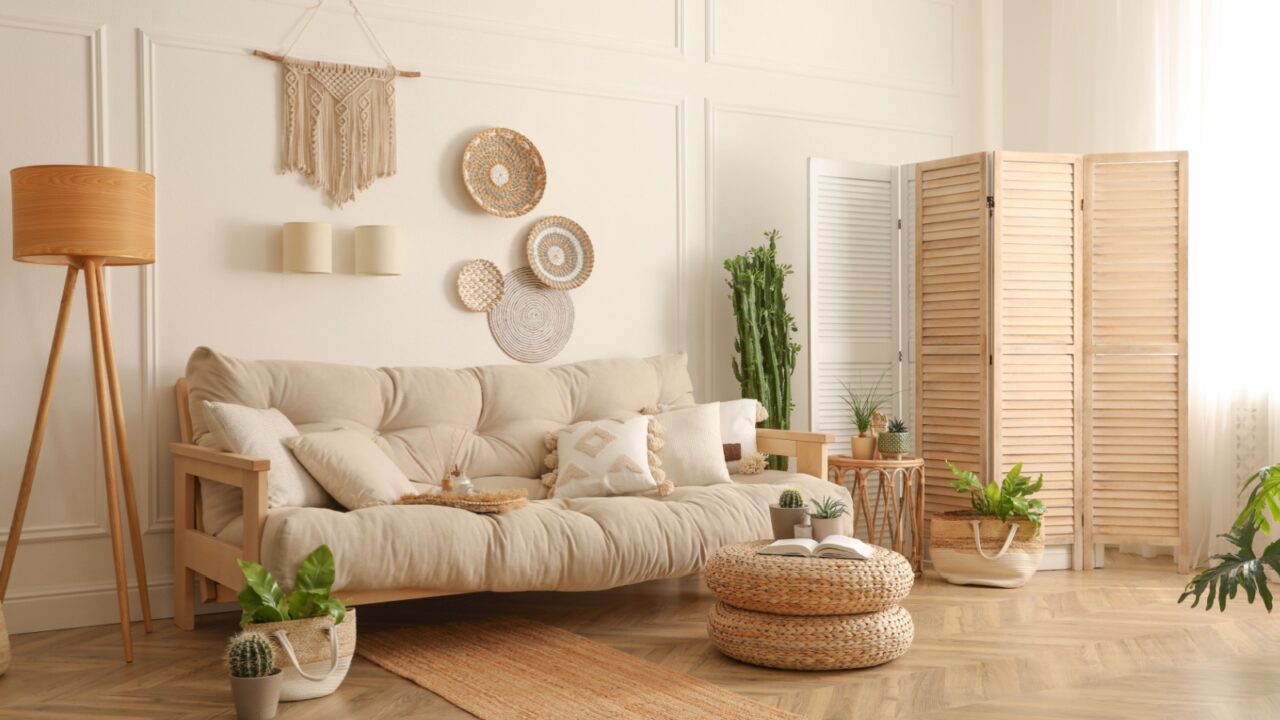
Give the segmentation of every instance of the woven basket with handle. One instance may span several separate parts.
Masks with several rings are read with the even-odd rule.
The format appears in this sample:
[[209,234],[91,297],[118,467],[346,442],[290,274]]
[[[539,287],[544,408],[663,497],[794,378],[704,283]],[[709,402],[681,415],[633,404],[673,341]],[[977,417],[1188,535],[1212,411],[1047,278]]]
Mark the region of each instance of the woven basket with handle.
[[328,695],[335,691],[345,678],[354,653],[356,641],[356,610],[348,607],[344,620],[336,626],[328,616],[252,625],[251,629],[264,633],[273,643],[276,656],[276,666],[282,669],[281,701],[291,701],[309,699]]
[[930,555],[934,568],[951,583],[1009,588],[1019,587],[1026,583],[1038,568],[1044,553],[1044,537],[1042,532],[1025,517],[1014,517],[1004,523],[996,517],[980,515],[967,509],[934,515],[930,521]]

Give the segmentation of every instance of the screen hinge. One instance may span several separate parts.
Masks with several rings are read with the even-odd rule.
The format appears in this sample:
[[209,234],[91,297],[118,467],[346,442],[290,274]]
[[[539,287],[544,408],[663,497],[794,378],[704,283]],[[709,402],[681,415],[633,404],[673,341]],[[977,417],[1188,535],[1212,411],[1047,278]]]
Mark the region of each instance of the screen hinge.
[[897,229],[902,229],[903,225],[902,220],[903,219],[899,218],[897,220]]
[[898,350],[898,361],[901,362],[904,360],[904,355],[902,350]]
[[1084,197],[1080,197],[1080,206],[1081,212],[1085,210],[1086,201]]
[[988,195],[986,198],[989,215],[993,215],[995,205],[994,196]]

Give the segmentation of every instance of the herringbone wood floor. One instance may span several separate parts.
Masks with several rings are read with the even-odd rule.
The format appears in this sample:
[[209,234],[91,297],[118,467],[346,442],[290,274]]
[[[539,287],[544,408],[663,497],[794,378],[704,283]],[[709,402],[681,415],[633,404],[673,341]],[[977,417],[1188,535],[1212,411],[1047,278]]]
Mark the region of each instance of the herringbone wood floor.
[[[361,627],[515,614],[547,622],[809,718],[1156,718],[1235,719],[1280,717],[1280,623],[1259,608],[1238,603],[1221,615],[1174,604],[1184,580],[1164,562],[1112,556],[1108,569],[1086,573],[1043,572],[1018,591],[950,586],[928,573],[906,603],[916,622],[916,644],[903,658],[884,666],[861,671],[811,674],[770,670],[743,665],[719,655],[705,640],[704,617],[712,598],[697,577],[651,583],[599,593],[487,595],[435,599],[360,609]],[[15,636],[13,668],[0,681],[0,718],[233,718],[219,654],[224,638],[235,629],[235,614],[200,617],[196,632],[181,632],[164,620],[152,636],[140,636],[134,665],[121,663],[115,625]],[[470,717],[436,696],[357,658],[343,687],[330,698],[281,706],[280,718],[447,718]],[[476,677],[476,683],[501,683],[501,677]]]

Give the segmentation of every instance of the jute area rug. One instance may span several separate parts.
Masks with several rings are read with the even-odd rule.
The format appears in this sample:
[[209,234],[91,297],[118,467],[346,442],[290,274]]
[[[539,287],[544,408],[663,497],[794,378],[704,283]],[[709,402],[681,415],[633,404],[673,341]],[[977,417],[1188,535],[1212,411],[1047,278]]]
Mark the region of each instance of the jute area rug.
[[518,617],[361,633],[356,651],[368,660],[427,689],[483,720],[597,720],[663,719],[668,720],[791,720],[796,716],[756,702],[708,683],[549,625]]

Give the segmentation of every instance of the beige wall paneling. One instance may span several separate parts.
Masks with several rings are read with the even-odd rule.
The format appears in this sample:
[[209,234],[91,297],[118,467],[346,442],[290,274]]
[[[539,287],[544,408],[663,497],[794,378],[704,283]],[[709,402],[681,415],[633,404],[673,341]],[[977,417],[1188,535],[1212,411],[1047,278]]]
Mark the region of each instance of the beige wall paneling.
[[1078,526],[1081,522],[1080,431],[1082,394],[1080,352],[1082,333],[1080,226],[1078,211],[1081,178],[1079,156],[1043,153],[995,152],[993,161],[992,194],[994,203],[991,226],[992,452],[991,480],[998,479],[1016,463],[1023,463],[1025,473],[1033,477],[1044,474],[1044,488],[1038,496],[1047,506],[1043,525],[1047,544],[1073,546],[1073,566],[1081,568]]
[[985,474],[988,460],[990,401],[988,373],[989,343],[988,333],[989,223],[987,199],[989,193],[989,156],[985,152],[917,164],[916,253],[916,325],[917,361],[916,425],[920,452],[926,463],[926,506],[931,513],[969,507],[967,499],[945,484],[951,475],[944,461]]
[[1084,156],[1085,386],[1084,462],[1087,473],[1084,515],[1085,565],[1092,565],[1094,544],[1126,543],[1175,547],[1182,572],[1190,570],[1186,531],[1187,435],[1187,157],[1185,152],[1096,155]]

